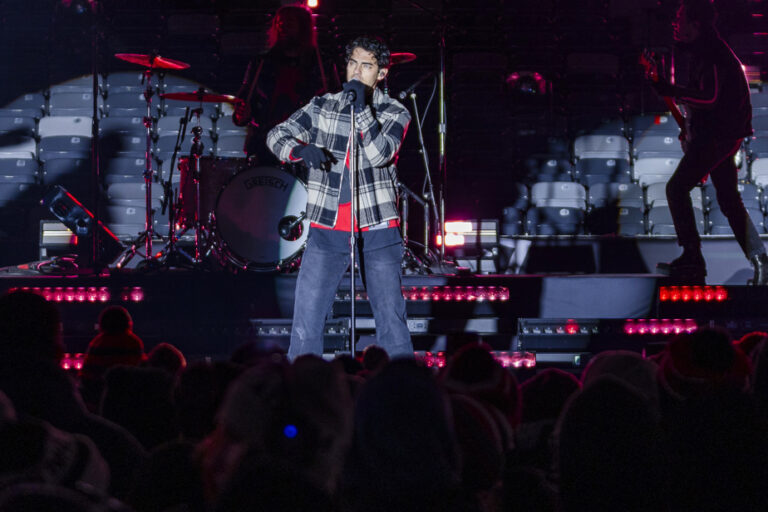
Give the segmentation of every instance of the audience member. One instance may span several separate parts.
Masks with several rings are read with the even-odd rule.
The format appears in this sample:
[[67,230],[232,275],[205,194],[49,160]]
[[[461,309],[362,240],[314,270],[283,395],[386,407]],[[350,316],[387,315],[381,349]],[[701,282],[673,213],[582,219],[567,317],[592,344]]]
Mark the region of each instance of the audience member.
[[338,367],[313,356],[298,357],[292,365],[286,360],[267,360],[245,371],[230,387],[217,416],[218,426],[201,444],[201,458],[207,498],[214,501],[226,486],[245,456],[277,459],[297,473],[302,481],[310,482],[317,491],[332,496],[336,491],[344,459],[350,442],[352,406],[346,383]]
[[64,431],[87,436],[91,438],[109,465],[111,478],[110,491],[113,496],[123,498],[131,485],[134,472],[146,454],[139,442],[122,427],[88,412],[71,378],[59,365],[64,346],[60,340],[61,325],[58,310],[40,295],[25,291],[13,291],[0,297],[0,389],[8,396],[18,413],[38,418]]
[[215,416],[223,401],[228,386],[241,374],[244,368],[239,365],[225,361],[213,362],[200,361],[191,364],[183,370],[175,387],[174,395],[177,417],[177,422],[182,439],[192,442],[198,442],[213,432],[215,425]]
[[362,362],[363,368],[367,375],[370,376],[374,375],[379,372],[389,363],[390,359],[388,353],[382,348],[377,345],[368,345],[363,352]]
[[163,342],[154,347],[147,356],[144,366],[149,367],[162,369],[175,378],[179,375],[179,374],[186,366],[187,362],[182,352],[176,347],[169,343]]
[[450,420],[450,410],[448,400],[428,370],[419,366],[413,360],[395,360],[364,385],[355,407],[354,442],[345,476],[344,510],[373,512],[398,510],[402,512],[430,510],[434,511],[467,510],[459,500],[461,467],[455,435]]
[[581,387],[578,379],[571,374],[557,368],[546,368],[520,385],[522,402],[520,423],[515,430],[515,448],[512,461],[517,466],[549,471],[553,462],[552,437],[556,423],[567,401]]
[[663,399],[675,402],[725,389],[745,390],[751,370],[749,361],[742,351],[731,343],[730,334],[720,329],[702,329],[692,333],[681,334],[670,340],[660,357],[659,381]]
[[147,450],[177,438],[179,433],[175,423],[176,418],[173,400],[173,376],[167,373],[164,369],[147,367],[115,366],[108,371],[105,378],[106,382],[100,409],[101,416],[118,424],[125,428],[138,439]]
[[732,386],[711,389],[708,393],[691,396],[679,403],[667,413],[666,420],[668,427],[667,458],[669,470],[670,510],[721,511],[757,512],[766,510],[768,502],[768,467],[765,463],[768,458],[768,439],[765,420],[760,417],[750,396]]
[[753,351],[760,343],[768,338],[768,333],[760,331],[753,331],[742,336],[740,339],[735,342],[736,346],[746,355],[750,357]]
[[624,350],[614,350],[612,351],[605,351],[595,355],[589,362],[582,373],[581,380],[582,386],[586,388],[601,377],[605,375],[611,375],[629,385],[643,396],[656,411],[660,412],[658,381],[659,366],[654,362],[645,358],[640,353]]
[[6,512],[131,512],[130,508],[113,498],[99,496],[90,494],[86,492],[79,492],[63,486],[43,483],[20,483],[9,487],[0,491],[0,510]]
[[610,374],[597,379],[568,402],[556,430],[561,508],[563,512],[586,511],[640,511],[663,510],[667,502],[664,486],[665,480],[660,419],[640,393],[624,382]]
[[90,341],[80,373],[80,392],[90,412],[97,412],[104,385],[104,376],[107,370],[118,365],[138,366],[145,360],[144,345],[141,339],[133,333],[133,322],[131,316],[127,310],[121,306],[108,306],[100,314],[98,324],[100,333]]
[[86,486],[94,492],[103,495],[107,492],[109,484],[109,467],[90,438],[82,435],[67,433],[39,420],[29,417],[18,419],[9,400],[0,391],[0,399],[4,404],[5,413],[0,423],[0,453],[4,454],[0,460],[0,489],[16,483],[32,482],[63,486],[73,489],[79,486]]
[[172,511],[195,512],[205,512],[209,510],[203,491],[204,487],[195,445],[186,439],[159,446],[152,451],[149,458],[138,472],[132,491],[126,501],[138,512],[168,512]]
[[470,344],[462,346],[448,362],[441,376],[442,383],[449,392],[463,393],[476,399],[482,403],[493,407],[492,413],[500,412],[507,423],[502,429],[508,431],[510,427],[514,428],[519,421],[521,402],[519,386],[514,375],[504,368],[493,356],[491,346],[484,344]]

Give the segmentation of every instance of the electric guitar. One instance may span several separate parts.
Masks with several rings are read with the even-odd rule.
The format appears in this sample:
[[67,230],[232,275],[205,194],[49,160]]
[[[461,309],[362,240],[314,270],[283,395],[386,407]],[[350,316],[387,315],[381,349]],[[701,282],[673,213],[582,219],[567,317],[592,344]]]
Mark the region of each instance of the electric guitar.
[[[644,67],[646,76],[655,83],[660,82],[660,77],[656,60],[654,54],[646,48],[639,58],[640,64]],[[664,96],[663,99],[667,107],[681,130],[679,137],[681,141],[685,141],[687,136],[685,119],[681,111],[672,97]]]

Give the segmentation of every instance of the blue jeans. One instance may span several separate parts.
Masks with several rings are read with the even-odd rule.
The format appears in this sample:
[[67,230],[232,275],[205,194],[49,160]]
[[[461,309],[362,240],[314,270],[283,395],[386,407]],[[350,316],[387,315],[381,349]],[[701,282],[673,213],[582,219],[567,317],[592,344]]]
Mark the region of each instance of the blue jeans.
[[[331,310],[337,289],[350,263],[350,252],[320,246],[313,238],[310,233],[296,283],[293,322],[288,357],[292,359],[303,354],[323,355],[323,335],[326,318]],[[405,300],[402,294],[401,267],[403,248],[401,243],[360,253],[359,265],[363,270],[363,278],[375,319],[377,344],[387,351],[390,357],[413,357],[413,347],[407,325]]]

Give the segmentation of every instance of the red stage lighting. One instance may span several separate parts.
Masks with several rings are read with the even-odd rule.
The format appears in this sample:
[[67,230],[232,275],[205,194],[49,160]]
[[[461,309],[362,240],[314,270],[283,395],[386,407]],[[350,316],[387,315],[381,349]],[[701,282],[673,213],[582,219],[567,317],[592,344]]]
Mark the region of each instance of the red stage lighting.
[[662,286],[659,290],[659,298],[660,302],[722,302],[728,300],[729,296],[727,288],[720,286]]
[[60,363],[61,368],[65,370],[69,370],[78,371],[82,369],[85,356],[85,353],[76,353],[72,354],[68,353],[64,353]]
[[626,335],[638,335],[679,334],[683,332],[692,333],[699,329],[694,319],[626,319],[623,330]]

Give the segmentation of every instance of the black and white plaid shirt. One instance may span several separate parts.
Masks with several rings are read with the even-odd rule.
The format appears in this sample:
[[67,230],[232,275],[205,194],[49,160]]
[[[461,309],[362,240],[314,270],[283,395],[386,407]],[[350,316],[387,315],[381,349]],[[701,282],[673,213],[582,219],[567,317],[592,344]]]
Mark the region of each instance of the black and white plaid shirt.
[[[307,217],[311,222],[328,227],[335,226],[350,129],[350,116],[351,106],[343,92],[314,97],[308,104],[291,115],[287,120],[273,128],[267,136],[267,146],[282,161],[291,161],[291,151],[301,144],[314,144],[331,152],[336,159],[329,171],[312,168],[309,172],[308,184]],[[395,161],[411,118],[410,114],[404,106],[377,88],[373,95],[372,105],[355,114],[356,129],[362,135],[358,140],[358,206],[357,221],[361,228],[375,225],[398,217]]]

